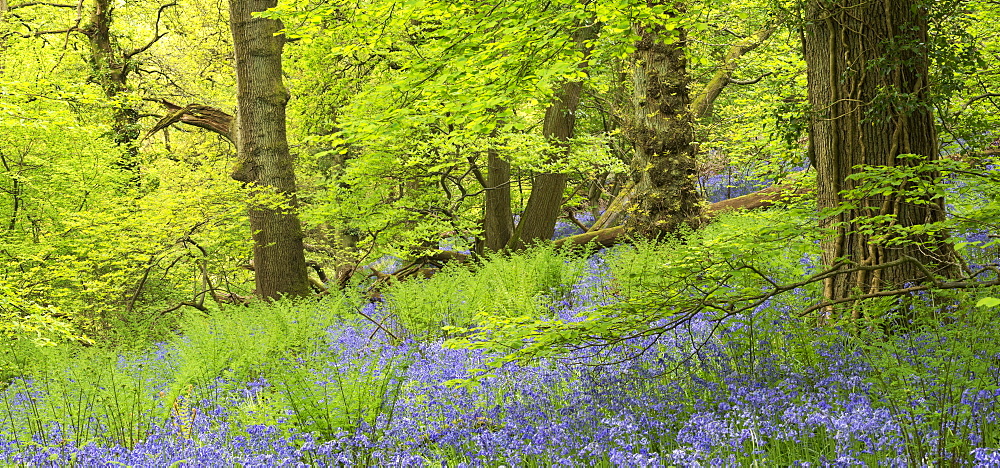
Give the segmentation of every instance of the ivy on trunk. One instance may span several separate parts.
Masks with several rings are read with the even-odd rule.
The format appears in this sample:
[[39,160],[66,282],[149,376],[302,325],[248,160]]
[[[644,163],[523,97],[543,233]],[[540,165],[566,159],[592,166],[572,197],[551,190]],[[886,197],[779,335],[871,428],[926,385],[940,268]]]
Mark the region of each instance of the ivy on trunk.
[[942,232],[922,228],[944,220],[944,200],[925,193],[913,193],[918,184],[933,180],[936,174],[924,172],[917,178],[888,189],[859,193],[860,181],[853,176],[860,172],[859,166],[886,167],[906,167],[938,159],[938,145],[928,80],[929,54],[926,4],[909,0],[813,0],[808,3],[805,31],[805,58],[808,65],[808,93],[813,112],[811,120],[811,151],[818,173],[818,208],[838,211],[821,220],[821,226],[836,232],[822,243],[824,264],[862,267],[824,280],[824,295],[833,302],[854,295],[875,293],[929,280],[928,275],[948,275],[957,273],[954,253]]

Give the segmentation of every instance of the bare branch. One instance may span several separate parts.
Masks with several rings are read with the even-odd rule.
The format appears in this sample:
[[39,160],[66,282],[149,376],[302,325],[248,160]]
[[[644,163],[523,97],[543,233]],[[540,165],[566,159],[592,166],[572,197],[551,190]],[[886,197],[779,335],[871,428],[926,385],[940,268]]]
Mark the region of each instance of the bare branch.
[[961,108],[953,115],[956,117],[963,113],[969,107],[974,103],[980,100],[995,97],[1000,97],[1000,93],[984,93],[969,99],[966,103],[961,106]]
[[65,4],[46,2],[42,2],[36,1],[34,2],[28,2],[20,4],[14,5],[9,5],[7,10],[13,10],[26,7],[35,6],[47,6],[59,8],[77,8],[77,5],[73,4]]
[[375,333],[379,330],[381,330],[391,337],[396,341],[400,341],[400,339],[390,331],[382,325],[385,320],[385,318],[380,322],[375,320],[367,314],[360,307],[357,310],[359,314],[368,320],[376,326],[376,330],[372,334],[369,339],[374,338]]
[[168,33],[159,33],[160,22],[163,12],[166,8],[172,7],[177,5],[176,1],[171,3],[162,5],[158,8],[156,20],[154,26],[153,38],[143,46],[136,48],[131,51],[123,54],[126,60],[127,60],[138,54],[145,52],[147,50]]
[[151,255],[147,262],[147,266],[133,293],[126,306],[126,315],[130,314],[134,310],[134,306],[144,287],[152,270],[156,266],[157,260],[156,255]]
[[157,315],[164,315],[168,313],[172,312],[186,306],[194,308],[206,313],[210,311],[203,305],[198,303],[187,301],[183,301],[165,310],[160,311]]
[[721,28],[720,31],[731,35],[736,38],[741,39],[745,39],[747,35],[740,34],[733,31],[728,28]]
[[67,34],[75,32],[84,32],[77,27],[70,27],[70,28],[55,30],[48,30],[36,31],[29,34],[19,33],[20,36],[24,38],[39,37],[48,35]]
[[736,80],[731,78],[727,79],[730,84],[741,85],[747,85],[756,84],[764,78],[773,74],[773,72],[769,72],[760,76],[755,79],[749,80]]
[[587,232],[589,228],[583,224],[578,220],[574,217],[572,210],[567,209],[565,218],[567,219],[576,226],[583,231]]
[[469,162],[473,173],[476,179],[483,187],[487,187],[486,177],[485,177],[476,161],[476,159],[473,155],[466,158]]
[[164,99],[157,101],[166,107],[171,112],[162,118],[156,125],[145,134],[144,139],[173,124],[179,122],[184,123],[211,131],[220,135],[231,142],[233,141],[231,125],[233,120],[233,116],[217,108],[198,104],[189,104],[185,108]]

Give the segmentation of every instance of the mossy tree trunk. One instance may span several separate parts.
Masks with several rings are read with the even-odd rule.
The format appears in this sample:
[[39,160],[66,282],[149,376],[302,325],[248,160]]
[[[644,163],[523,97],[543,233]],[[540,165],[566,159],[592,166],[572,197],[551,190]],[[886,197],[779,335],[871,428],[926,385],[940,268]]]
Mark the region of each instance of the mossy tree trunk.
[[[653,238],[674,232],[680,224],[697,224],[701,214],[701,201],[696,188],[696,168],[692,121],[688,107],[690,100],[688,87],[689,83],[684,52],[686,37],[682,30],[671,33],[658,23],[636,25],[639,38],[633,57],[633,82],[632,115],[626,119],[627,133],[634,146],[632,169],[636,192],[625,228],[627,232]],[[656,6],[662,2],[649,1],[649,7]]]

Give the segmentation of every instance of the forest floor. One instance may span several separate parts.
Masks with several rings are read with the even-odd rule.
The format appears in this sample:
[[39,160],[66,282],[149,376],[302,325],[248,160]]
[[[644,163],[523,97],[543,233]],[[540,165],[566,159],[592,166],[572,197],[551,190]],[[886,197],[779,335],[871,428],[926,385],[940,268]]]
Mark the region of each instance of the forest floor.
[[[493,351],[456,347],[441,325],[465,326],[488,310],[544,316],[570,322],[667,286],[657,283],[656,266],[670,260],[670,245],[620,246],[589,257],[542,248],[512,257],[494,257],[478,268],[450,267],[428,280],[405,282],[390,288],[379,303],[353,293],[317,301],[235,307],[217,315],[193,316],[174,339],[132,352],[98,349],[50,350],[34,354],[11,348],[29,372],[10,380],[0,395],[0,460],[9,465],[36,466],[700,466],[859,466],[997,465],[1000,459],[1000,331],[994,325],[995,310],[974,307],[976,297],[923,297],[909,303],[913,307],[965,315],[965,321],[913,323],[909,333],[882,334],[877,327],[818,326],[795,313],[819,297],[815,289],[804,288],[769,299],[751,312],[719,320],[708,312],[687,319],[682,326],[605,346],[580,348],[539,360],[490,367]],[[795,279],[810,271],[816,245],[804,240],[766,258],[773,269]],[[769,219],[736,214],[715,231],[719,233],[768,225]],[[475,381],[468,380],[472,369],[485,369]]]

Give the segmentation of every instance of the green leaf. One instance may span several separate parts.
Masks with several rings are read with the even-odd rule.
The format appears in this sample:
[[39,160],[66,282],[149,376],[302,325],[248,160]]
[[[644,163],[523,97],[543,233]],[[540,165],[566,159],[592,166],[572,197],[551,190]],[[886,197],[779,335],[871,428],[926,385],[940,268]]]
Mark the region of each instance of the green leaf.
[[995,307],[1000,306],[1000,298],[991,297],[987,297],[979,300],[976,305],[978,307],[982,307],[991,308]]

